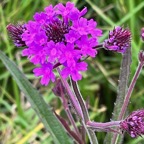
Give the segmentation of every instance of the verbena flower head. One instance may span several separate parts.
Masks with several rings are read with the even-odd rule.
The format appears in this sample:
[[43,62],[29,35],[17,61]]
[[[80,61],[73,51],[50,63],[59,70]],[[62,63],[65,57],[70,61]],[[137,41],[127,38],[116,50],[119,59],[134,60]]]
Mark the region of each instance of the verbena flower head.
[[87,56],[94,57],[97,53],[96,49],[92,49],[98,45],[98,37],[102,35],[102,31],[96,28],[97,23],[92,19],[88,20],[82,16],[87,13],[87,9],[85,8],[80,11],[75,7],[73,3],[67,2],[65,6],[60,3],[53,7],[52,5],[46,7],[44,12],[35,13],[33,22],[31,19],[27,24],[24,25],[26,29],[21,35],[21,41],[24,41],[27,47],[22,52],[22,56],[27,56],[34,65],[39,65],[39,67],[33,70],[36,76],[41,76],[41,84],[46,85],[48,84],[50,80],[53,81],[55,80],[55,76],[53,70],[58,63],[63,66],[62,72],[62,76],[66,78],[70,75],[74,81],[80,80],[82,77],[80,71],[87,71],[87,66],[86,62],[80,62],[80,60],[83,56]]
[[108,50],[114,51],[119,53],[123,53],[121,54],[125,53],[126,49],[129,48],[130,48],[131,44],[131,33],[129,29],[123,29],[122,27],[118,26],[116,27],[111,31],[109,33],[109,38],[106,40],[105,40],[103,45],[105,49],[106,48]]
[[120,123],[120,126],[122,130],[127,131],[130,135],[130,136],[134,138],[138,136],[140,136],[144,134],[144,109],[139,110],[135,111],[131,114],[124,120]]

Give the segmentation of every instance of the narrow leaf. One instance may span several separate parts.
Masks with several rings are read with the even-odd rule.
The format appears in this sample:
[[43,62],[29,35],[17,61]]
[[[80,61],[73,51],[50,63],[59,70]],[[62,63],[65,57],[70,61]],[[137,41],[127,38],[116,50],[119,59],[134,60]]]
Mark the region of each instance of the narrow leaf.
[[10,59],[0,51],[0,59],[1,59],[3,63],[7,68],[14,78],[17,83],[19,87],[25,94],[31,104],[32,107],[40,118],[44,125],[47,131],[52,135],[53,139],[56,144],[68,144],[72,143],[72,142],[61,124],[52,111],[51,107],[47,104],[46,103],[43,98],[36,89],[33,88],[31,84],[28,80],[24,75]]
[[86,0],[86,1],[95,11],[101,18],[105,20],[105,23],[106,21],[109,25],[114,26],[115,24],[108,16],[107,18],[107,14],[106,16],[103,11],[91,1],[90,0]]

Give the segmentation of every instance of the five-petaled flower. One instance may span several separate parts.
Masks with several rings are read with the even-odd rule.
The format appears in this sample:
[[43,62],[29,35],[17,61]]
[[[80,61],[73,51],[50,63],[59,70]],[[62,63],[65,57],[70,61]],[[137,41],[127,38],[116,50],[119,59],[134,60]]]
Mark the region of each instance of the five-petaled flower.
[[[20,46],[26,46],[22,53],[23,56],[27,56],[34,65],[39,65],[39,68],[35,68],[33,71],[36,76],[42,76],[41,84],[47,85],[50,80],[55,81],[55,76],[53,71],[58,62],[63,68],[61,74],[65,79],[70,75],[74,81],[81,80],[82,76],[79,71],[87,71],[87,66],[86,62],[81,62],[80,59],[85,56],[89,56],[93,57],[97,54],[97,50],[93,48],[98,45],[98,37],[102,35],[102,31],[96,28],[97,23],[92,19],[88,20],[82,16],[87,13],[87,7],[80,11],[75,7],[73,3],[67,2],[65,6],[60,3],[53,7],[52,5],[46,7],[44,12],[36,13],[34,16],[34,21],[30,20],[28,23],[24,24],[20,27],[18,27],[19,33],[19,37],[15,37],[15,30],[16,26],[13,25],[14,32],[12,34],[10,29],[12,29],[9,25],[7,28],[11,34],[16,46]],[[23,32],[22,26],[25,28]],[[18,41],[14,38],[17,38],[19,41]],[[20,45],[20,42],[23,44]]]

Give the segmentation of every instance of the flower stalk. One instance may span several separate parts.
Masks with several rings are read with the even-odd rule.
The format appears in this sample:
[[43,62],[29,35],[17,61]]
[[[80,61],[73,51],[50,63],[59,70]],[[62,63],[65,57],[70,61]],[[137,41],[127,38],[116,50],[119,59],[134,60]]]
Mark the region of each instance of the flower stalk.
[[57,79],[55,85],[55,87],[51,90],[53,91],[55,95],[60,97],[65,111],[69,120],[71,123],[73,127],[75,132],[80,139],[80,136],[81,138],[80,133],[77,127],[71,112],[69,106],[68,105],[68,101],[65,96],[66,96],[66,92],[64,87],[60,79]]
[[[142,50],[139,54],[139,64],[138,65],[135,73],[132,80],[127,92],[126,96],[125,97],[124,103],[123,104],[119,115],[118,120],[122,120],[125,115],[129,102],[131,95],[137,80],[144,65],[144,53]],[[116,143],[118,136],[117,138],[117,134],[114,134],[113,138],[112,139],[112,143]]]
[[74,109],[75,109],[75,111],[78,115],[81,119],[83,117],[81,109],[77,99],[71,90],[71,89],[68,83],[61,75],[61,73],[60,68],[57,68],[57,70],[61,78],[63,84],[66,90],[70,100],[72,104]]
[[90,119],[89,116],[87,108],[82,96],[78,87],[77,83],[76,82],[72,80],[72,77],[71,79],[71,83],[73,88],[73,92],[74,91],[79,103],[80,104],[83,115],[83,121],[82,122],[87,132],[91,142],[91,144],[98,144],[98,141],[93,130],[89,129],[87,129],[86,124]]
[[95,122],[89,121],[85,124],[87,124],[87,126],[92,128],[106,130],[104,129],[115,127],[119,127],[120,126],[120,122],[122,121],[115,121],[103,123],[99,122]]
[[118,119],[120,120],[123,119],[124,116],[129,103],[130,98],[135,85],[138,78],[142,69],[143,65],[143,63],[139,62],[137,69],[131,83],[128,89],[128,91],[125,98],[121,111]]

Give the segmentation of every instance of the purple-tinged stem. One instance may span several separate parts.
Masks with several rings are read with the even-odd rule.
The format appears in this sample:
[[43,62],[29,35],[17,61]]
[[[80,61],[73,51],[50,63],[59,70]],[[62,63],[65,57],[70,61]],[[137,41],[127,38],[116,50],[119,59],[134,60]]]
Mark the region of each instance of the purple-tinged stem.
[[[132,92],[138,78],[144,64],[143,62],[139,62],[137,69],[133,78],[129,87],[126,95],[125,98],[124,102],[122,106],[121,111],[119,115],[118,120],[122,120],[126,112],[129,102],[131,95]],[[114,134],[112,141],[112,144],[115,144],[117,140],[117,134]]]
[[125,114],[126,110],[128,106],[131,95],[132,92],[138,78],[143,66],[143,63],[139,62],[139,64],[136,71],[131,83],[128,89],[128,92],[127,93],[123,104],[122,107],[118,120],[124,119],[123,118],[123,117]]
[[102,44],[98,44],[98,45],[94,47],[94,49],[105,48],[103,46],[103,42]]
[[61,63],[57,62],[59,63],[57,63],[53,66],[53,70],[54,69],[61,65]]
[[64,94],[65,95],[63,92],[62,87],[60,87],[62,94],[61,92],[61,96],[63,103],[64,108],[67,115],[71,123],[72,124],[75,131],[79,137],[81,137],[78,129],[76,126],[75,122],[72,116],[71,112],[67,103],[67,99],[66,101]]
[[91,130],[87,129],[85,122],[83,117],[84,117],[78,101],[77,100],[77,99],[73,93],[72,92],[69,85],[66,80],[62,77],[60,73],[61,73],[60,69],[58,67],[57,69],[58,73],[59,73],[63,84],[68,94],[69,98],[70,99],[72,103],[74,108],[79,116],[82,120],[82,123],[85,128],[86,131],[90,139],[91,143],[92,144],[98,144],[98,142],[94,132]]
[[81,136],[79,131],[77,127],[76,126],[75,122],[72,116],[71,112],[69,108],[67,108],[66,111],[68,117],[70,121],[73,126],[74,129],[79,138],[81,139]]
[[104,129],[113,127],[117,127],[120,126],[120,122],[122,121],[115,121],[103,123],[99,122],[95,122],[89,121],[85,124],[89,127],[91,127],[97,129]]
[[86,123],[90,120],[87,108],[82,96],[79,90],[78,86],[76,82],[72,80],[72,79],[71,77],[71,81],[73,88],[73,89],[78,100],[81,107],[82,112],[83,116],[83,121],[82,122],[85,129],[89,137],[91,144],[98,144],[98,141],[95,134],[93,130],[89,129],[87,129]]
[[69,85],[67,81],[62,77],[60,73],[61,73],[60,69],[58,67],[57,70],[61,78],[63,84],[68,94],[70,101],[71,101],[74,108],[79,117],[82,118],[83,117],[81,109],[76,97],[75,96],[71,90]]
[[77,98],[82,110],[83,116],[83,120],[84,118],[85,123],[89,121],[90,120],[87,108],[85,103],[79,90],[78,86],[76,82],[72,80],[72,79],[71,77],[71,81],[73,89]]
[[[119,134],[123,134],[121,132],[116,129],[120,127],[120,122],[122,121],[116,121],[103,123],[97,122],[88,121],[86,125],[87,125],[87,127],[95,131],[100,132],[98,131],[103,132],[111,132]],[[113,127],[116,127],[114,130]]]

